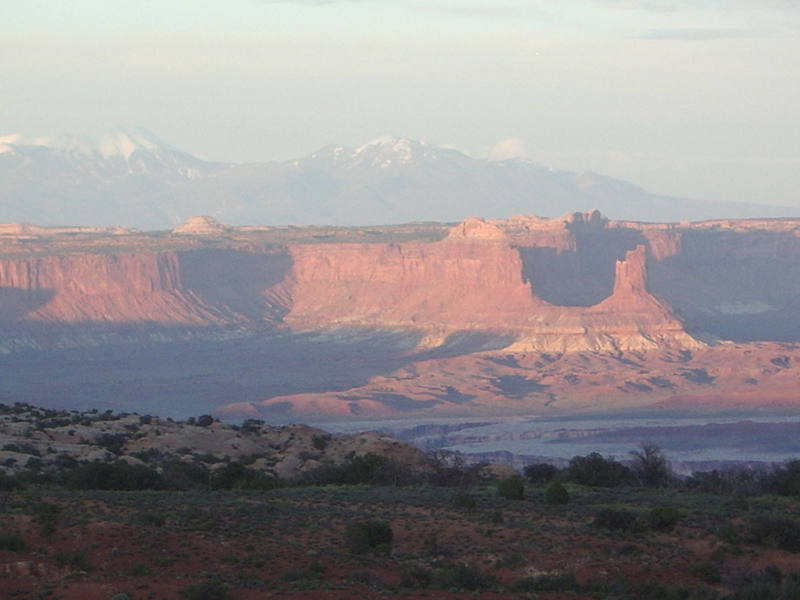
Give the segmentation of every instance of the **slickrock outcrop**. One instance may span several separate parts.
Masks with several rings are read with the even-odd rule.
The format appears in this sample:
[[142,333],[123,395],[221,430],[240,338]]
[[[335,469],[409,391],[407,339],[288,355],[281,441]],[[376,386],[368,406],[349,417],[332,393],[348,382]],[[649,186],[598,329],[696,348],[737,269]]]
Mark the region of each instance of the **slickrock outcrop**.
[[159,469],[165,461],[176,460],[213,470],[231,461],[248,458],[250,467],[285,480],[291,480],[324,464],[340,465],[355,457],[373,454],[389,458],[408,469],[420,473],[430,472],[431,466],[423,452],[386,435],[370,432],[344,436],[334,436],[322,430],[304,425],[272,426],[260,421],[246,422],[241,428],[210,420],[200,425],[193,419],[187,423],[140,415],[69,411],[49,411],[26,405],[7,406],[0,404],[0,473],[24,470],[30,457],[38,459],[43,469],[57,468],[66,461],[85,462],[110,462],[122,460],[132,464],[147,462]]

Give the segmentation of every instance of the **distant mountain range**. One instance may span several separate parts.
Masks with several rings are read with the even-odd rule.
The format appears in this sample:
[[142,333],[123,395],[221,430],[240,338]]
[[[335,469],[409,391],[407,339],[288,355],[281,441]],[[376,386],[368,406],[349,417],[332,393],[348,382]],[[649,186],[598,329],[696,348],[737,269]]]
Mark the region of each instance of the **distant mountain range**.
[[299,159],[254,163],[207,162],[166,144],[150,133],[139,129],[129,131],[120,130],[95,140],[69,136],[29,139],[16,135],[0,137],[0,222],[31,222],[46,225],[118,225],[158,230],[171,228],[193,215],[207,214],[229,224],[302,225],[316,224],[363,225],[426,221],[454,222],[473,215],[500,219],[519,213],[553,217],[571,210],[598,209],[613,219],[675,221],[726,218],[796,216],[799,209],[756,204],[707,202],[652,194],[634,184],[593,173],[558,171],[521,159],[494,161],[473,158],[458,151],[407,139],[381,138],[357,148],[333,145]]

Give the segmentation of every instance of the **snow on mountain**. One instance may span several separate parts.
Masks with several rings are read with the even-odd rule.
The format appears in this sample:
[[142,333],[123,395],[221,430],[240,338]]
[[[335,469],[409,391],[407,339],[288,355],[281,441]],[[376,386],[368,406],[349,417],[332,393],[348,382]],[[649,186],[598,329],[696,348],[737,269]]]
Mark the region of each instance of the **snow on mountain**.
[[27,138],[19,134],[0,136],[0,222],[30,222],[46,225],[84,224],[133,226],[143,229],[170,229],[194,215],[205,214],[229,224],[305,225],[310,224],[355,225],[398,223],[419,220],[453,222],[475,215],[503,219],[518,213],[551,216],[597,208],[613,219],[671,221],[754,216],[794,216],[792,209],[759,205],[719,204],[654,195],[631,183],[597,175],[556,171],[523,159],[495,161],[473,158],[456,150],[405,138],[382,137],[355,148],[330,144],[308,156],[287,161],[240,164],[206,162],[169,145],[142,129],[118,130],[94,139],[80,136]]
[[96,138],[68,134],[51,137],[27,137],[18,133],[0,137],[0,153],[37,158],[41,161],[45,155],[52,159],[69,163],[76,167],[99,175],[120,174],[144,174],[155,172],[163,175],[171,172],[175,175],[188,178],[198,177],[204,162],[167,144],[145,130],[140,128],[129,130],[119,128]]

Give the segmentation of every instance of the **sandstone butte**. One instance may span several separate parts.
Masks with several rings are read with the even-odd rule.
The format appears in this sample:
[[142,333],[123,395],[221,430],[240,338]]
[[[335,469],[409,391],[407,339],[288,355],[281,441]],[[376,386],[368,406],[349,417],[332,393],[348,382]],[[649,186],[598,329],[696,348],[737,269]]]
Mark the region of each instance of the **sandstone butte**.
[[[0,224],[0,323],[4,350],[62,344],[64,339],[113,327],[160,329],[168,339],[170,332],[192,330],[197,335],[271,330],[288,331],[402,330],[419,334],[419,349],[445,347],[454,337],[471,333],[493,337],[492,351],[532,361],[538,352],[564,356],[642,353],[661,358],[679,351],[700,356],[736,349],[743,355],[769,343],[767,353],[787,352],[773,345],[800,340],[800,220],[751,220],[666,224],[611,221],[596,212],[568,214],[556,220],[523,215],[505,220],[468,219],[452,227],[438,226],[436,240],[389,227],[366,241],[353,241],[360,233],[331,231],[311,236],[268,228],[223,226],[209,217],[197,217],[170,233],[150,234],[126,230],[74,231]],[[367,412],[393,412],[385,403],[370,409],[376,389],[414,395],[397,383],[401,378],[389,377],[352,395]],[[593,398],[610,389],[616,393],[631,381],[594,383]],[[679,389],[647,385],[662,397],[675,392],[692,393],[690,376]],[[433,387],[448,388],[447,378],[441,368]],[[476,389],[470,393],[500,402],[503,393],[492,396]],[[353,411],[351,399],[328,412]],[[309,398],[291,398],[299,406]],[[570,393],[580,398],[580,385]]]

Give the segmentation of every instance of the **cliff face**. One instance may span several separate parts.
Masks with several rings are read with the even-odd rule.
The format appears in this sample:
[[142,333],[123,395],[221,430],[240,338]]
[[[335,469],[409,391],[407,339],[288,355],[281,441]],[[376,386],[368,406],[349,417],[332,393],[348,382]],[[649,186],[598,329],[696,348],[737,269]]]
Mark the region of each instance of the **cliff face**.
[[445,336],[462,330],[479,330],[514,334],[517,338],[514,350],[599,350],[644,349],[673,344],[695,347],[699,344],[684,332],[680,323],[667,306],[648,293],[647,287],[645,246],[639,246],[617,261],[612,295],[596,305],[587,307],[556,306],[537,297],[535,288],[523,278],[523,262],[520,251],[506,242],[482,239],[478,241],[471,240],[397,246],[355,245],[333,248],[306,246],[291,249],[294,263],[290,286],[294,301],[286,322],[298,328],[352,325],[375,327],[415,327]]
[[[594,211],[552,219],[520,216],[504,221],[468,220],[455,227],[441,242],[255,244],[267,232],[248,232],[247,243],[231,240],[237,228],[215,227],[210,245],[176,250],[71,253],[63,241],[56,255],[32,255],[0,260],[0,323],[21,328],[34,323],[156,324],[165,326],[262,328],[278,326],[302,331],[348,327],[418,330],[432,346],[461,331],[480,331],[505,337],[509,348],[522,351],[639,350],[667,347],[697,348],[702,344],[685,332],[685,326],[719,337],[758,339],[758,326],[769,335],[789,335],[800,341],[800,308],[794,300],[800,292],[800,225],[792,221],[722,222],[672,225],[613,222]],[[193,239],[190,231],[175,238]]]
[[643,349],[675,343],[694,345],[668,307],[647,292],[646,249],[640,245],[616,262],[613,293],[606,299],[590,307],[556,306],[539,298],[530,281],[525,280],[522,253],[505,240],[468,240],[431,243],[383,244],[304,244],[268,253],[225,250],[123,254],[83,254],[0,261],[1,320],[8,322],[87,323],[143,323],[186,326],[258,326],[284,324],[299,330],[352,326],[375,328],[406,328],[424,331],[433,343],[459,331],[484,331],[510,336],[518,349],[563,350],[596,349]]
[[158,323],[199,324],[206,322],[220,322],[222,318],[182,287],[178,257],[173,252],[113,255],[101,254],[85,254],[4,261],[0,262],[0,288],[4,293],[2,316],[4,320],[21,320],[56,322],[138,322],[149,321]]
[[[145,389],[152,391],[148,401],[162,406],[164,389],[187,403],[203,401],[206,410],[231,402],[233,414],[402,414],[413,409],[453,413],[472,410],[545,411],[564,406],[634,405],[644,397],[655,403],[673,396],[746,392],[747,397],[795,398],[799,379],[800,303],[800,221],[741,221],[683,224],[649,224],[609,221],[594,211],[552,219],[520,216],[500,222],[470,219],[448,230],[427,224],[375,229],[259,229],[204,225],[178,234],[75,232],[30,234],[28,238],[0,233],[0,354],[17,377],[0,377],[0,399],[29,398],[127,398],[138,407]],[[61,348],[34,364],[16,349]],[[113,342],[179,341],[135,350]],[[150,387],[144,388],[139,373],[158,371]]]
[[270,254],[261,255],[224,251],[213,252],[203,251],[184,253],[166,251],[123,254],[81,254],[0,261],[0,322],[93,323],[146,323],[187,326],[229,325],[259,320],[272,320],[283,311],[269,280],[280,282],[282,275],[274,276],[271,272],[285,270],[286,256]]

